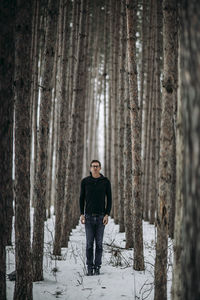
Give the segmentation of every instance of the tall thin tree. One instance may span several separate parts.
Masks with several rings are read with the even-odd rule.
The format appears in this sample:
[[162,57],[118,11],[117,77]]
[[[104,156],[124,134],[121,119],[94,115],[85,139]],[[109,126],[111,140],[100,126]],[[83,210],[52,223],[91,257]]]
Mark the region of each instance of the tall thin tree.
[[12,209],[13,205],[12,170],[13,140],[13,108],[14,104],[13,85],[14,63],[14,14],[13,16],[14,8],[14,0],[4,1],[0,1],[0,45],[1,43],[0,52],[0,92],[1,96],[0,107],[0,126],[1,130],[0,137],[0,169],[1,167],[0,176],[0,299],[5,300],[6,298],[6,254],[5,247],[7,244],[11,244],[12,222],[12,217],[13,213]]
[[167,299],[167,265],[168,243],[168,207],[170,200],[172,184],[172,180],[173,168],[172,164],[173,150],[173,132],[174,128],[173,117],[173,113],[174,93],[176,93],[176,73],[175,69],[176,49],[177,21],[176,17],[177,15],[177,5],[176,1],[170,0],[163,0],[163,38],[164,60],[164,70],[162,102],[161,128],[160,139],[160,150],[159,173],[158,207],[157,224],[156,262],[155,265],[155,300]]
[[[17,300],[23,299],[30,300],[32,299],[32,272],[31,259],[30,236],[30,159],[31,137],[30,110],[31,82],[31,63],[30,59],[31,47],[31,31],[33,3],[30,1],[19,0],[16,4],[15,38],[15,74],[14,78],[15,86],[14,92],[15,100],[15,242],[16,246],[15,250],[16,272],[16,278],[14,295],[14,299]],[[26,56],[27,60],[23,60]]]
[[142,223],[142,213],[141,190],[141,126],[139,113],[138,98],[137,77],[136,54],[136,35],[137,13],[137,0],[132,1],[126,0],[127,28],[128,50],[128,67],[129,75],[130,97],[131,128],[132,138],[132,157],[133,169],[132,173],[134,212],[134,264],[133,266],[135,270],[144,270],[143,238]]
[[199,284],[200,276],[200,263],[199,259],[200,253],[200,195],[199,180],[200,158],[200,124],[199,120],[200,112],[200,93],[199,76],[200,60],[198,48],[200,41],[199,31],[200,25],[200,2],[194,1],[182,0],[180,8],[180,18],[181,22],[180,33],[180,73],[181,89],[180,94],[182,122],[182,161],[180,165],[181,169],[180,178],[177,197],[177,203],[183,204],[182,213],[176,225],[176,243],[177,249],[175,249],[176,254],[175,259],[181,269],[175,271],[179,277],[173,278],[177,280],[175,294],[173,299],[192,299],[196,300],[200,298],[200,288]]
[[59,1],[49,0],[48,13],[47,28],[45,42],[44,64],[43,68],[42,79],[42,83],[40,109],[39,131],[38,134],[38,157],[36,177],[34,192],[35,194],[34,226],[33,239],[32,251],[33,265],[33,281],[43,280],[43,264],[44,230],[45,209],[45,205],[47,185],[46,186],[47,178],[47,147],[49,132],[49,125],[50,115],[52,100],[52,85],[53,87],[52,76],[53,66],[55,51],[55,39],[57,24]]
[[83,85],[85,73],[84,72],[84,65],[85,67],[84,60],[85,58],[84,53],[82,50],[84,47],[84,41],[86,36],[85,29],[86,18],[85,17],[87,0],[82,0],[81,3],[80,28],[78,41],[77,56],[77,62],[75,74],[74,87],[74,92],[73,96],[72,105],[71,120],[69,129],[68,150],[67,165],[65,185],[65,201],[63,215],[62,241],[62,246],[66,246],[68,241],[70,228],[69,226],[70,222],[69,218],[72,206],[72,201],[73,201],[72,197],[73,181],[73,173],[76,168],[76,159],[75,161],[76,156],[74,155],[76,152],[76,129],[77,115],[78,101],[84,101],[83,97]]

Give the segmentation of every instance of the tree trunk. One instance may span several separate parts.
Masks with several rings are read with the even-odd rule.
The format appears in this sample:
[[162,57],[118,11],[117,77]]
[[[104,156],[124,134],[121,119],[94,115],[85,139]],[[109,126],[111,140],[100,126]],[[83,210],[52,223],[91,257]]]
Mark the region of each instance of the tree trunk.
[[181,259],[181,254],[183,250],[184,244],[183,246],[182,234],[183,212],[183,155],[184,151],[183,136],[183,110],[182,103],[183,91],[184,89],[181,77],[181,73],[185,69],[181,69],[180,62],[180,47],[178,55],[179,59],[178,66],[179,73],[178,75],[179,81],[177,113],[177,125],[176,148],[176,157],[177,161],[176,168],[176,210],[175,219],[174,242],[174,259],[173,268],[172,291],[172,300],[182,300],[183,282],[182,278]]
[[42,88],[41,92],[40,113],[39,129],[38,138],[38,160],[36,176],[35,189],[34,187],[35,195],[35,200],[34,223],[32,254],[33,254],[33,280],[36,281],[43,280],[43,264],[44,230],[45,206],[46,195],[47,169],[47,147],[49,132],[49,123],[52,100],[52,77],[53,66],[55,51],[55,39],[57,24],[58,9],[59,5],[59,1],[50,0],[48,9],[49,9],[47,26],[47,30],[46,34],[45,43],[44,69],[42,76]]
[[155,220],[156,196],[157,198],[156,191],[156,169],[155,171],[156,163],[155,159],[156,141],[156,101],[156,61],[155,53],[156,41],[156,8],[157,2],[155,2],[152,6],[153,11],[152,42],[152,54],[153,52],[152,61],[152,68],[151,81],[150,104],[150,108],[151,110],[149,120],[149,145],[149,173],[146,175],[150,178],[147,180],[148,184],[148,190],[149,212],[149,220],[150,224],[154,224]]
[[143,190],[144,182],[144,149],[144,142],[145,144],[144,137],[144,129],[145,129],[144,125],[145,107],[146,109],[145,98],[146,85],[147,69],[147,59],[148,55],[147,50],[147,39],[148,27],[147,16],[148,16],[147,12],[147,8],[148,4],[147,5],[147,0],[143,0],[142,3],[142,32],[141,36],[142,42],[142,51],[141,64],[140,85],[140,120],[142,128],[141,139],[141,148],[143,153],[142,158],[141,188],[142,209],[144,214],[144,188]]
[[[155,178],[156,182],[156,195],[158,195],[158,185],[159,163],[160,141],[160,137],[161,115],[161,72],[162,68],[163,46],[163,42],[162,35],[163,27],[162,20],[163,22],[162,7],[162,1],[158,1],[156,5],[157,6],[156,19],[157,22],[156,27],[156,44],[155,49],[156,77],[156,151],[155,155],[156,163],[156,174]],[[158,208],[158,196],[156,196],[156,214],[157,216]]]
[[[30,237],[30,159],[31,137],[30,110],[31,82],[31,66],[30,62],[31,44],[31,40],[32,2],[30,1],[18,1],[16,6],[15,41],[15,125],[15,241],[16,247],[15,251],[16,271],[16,278],[14,295],[14,299],[24,299],[29,300],[33,298],[32,293],[32,275],[31,260]],[[23,60],[26,56],[27,60]]]
[[[182,191],[183,213],[181,223],[176,224],[177,228],[181,233],[180,240],[177,240],[178,246],[176,255],[181,253],[181,257],[180,261],[181,265],[181,277],[177,280],[181,281],[181,288],[175,292],[182,292],[175,299],[182,299],[186,300],[193,299],[195,300],[200,299],[200,288],[199,284],[200,278],[200,263],[199,259],[200,255],[200,200],[199,177],[200,155],[200,138],[199,134],[200,130],[200,101],[199,103],[200,95],[199,74],[200,64],[200,60],[198,47],[200,42],[199,32],[200,24],[200,3],[196,1],[191,1],[183,0],[181,3],[181,9],[180,18],[181,22],[180,35],[180,77],[182,90],[181,91],[182,111],[183,137],[183,147],[182,182],[180,182],[179,191]],[[177,201],[182,200],[177,197]]]
[[126,16],[125,11],[126,13],[125,3],[121,2],[121,6],[120,8],[121,12],[120,17],[120,40],[121,44],[119,56],[120,65],[119,74],[119,108],[118,112],[119,118],[118,139],[119,143],[118,152],[118,182],[119,214],[119,232],[125,232],[124,215],[125,189],[124,182],[125,184],[124,177],[124,135],[125,127],[124,129],[125,117],[124,113],[125,109],[125,84],[126,62],[126,46],[127,42],[126,29]]
[[[57,206],[55,225],[55,230],[54,251],[53,249],[54,255],[61,255],[61,240],[62,222],[62,218],[64,202],[64,185],[66,173],[67,146],[68,130],[69,99],[69,95],[66,90],[67,60],[67,41],[69,38],[69,32],[68,25],[69,19],[68,10],[66,10],[64,18],[66,19],[64,23],[65,25],[64,29],[65,35],[64,35],[62,55],[61,70],[61,87],[60,108],[61,106],[60,113],[60,129],[59,138],[58,161],[58,177],[56,198]],[[67,6],[69,10],[69,2]]]
[[70,210],[72,206],[73,199],[72,197],[73,193],[72,193],[74,181],[73,179],[74,177],[73,173],[76,167],[76,132],[77,112],[77,108],[79,101],[83,101],[83,85],[85,73],[84,70],[84,59],[85,59],[83,50],[84,46],[84,41],[86,36],[85,29],[85,16],[86,12],[85,7],[86,9],[87,0],[82,0],[81,3],[80,31],[79,34],[77,54],[77,64],[75,74],[74,87],[74,91],[72,105],[72,109],[71,122],[69,130],[68,150],[67,165],[65,185],[65,201],[63,214],[64,222],[63,220],[62,239],[62,246],[67,246],[69,235],[69,222]]
[[1,97],[0,106],[0,126],[1,130],[0,141],[0,194],[0,299],[5,300],[6,298],[6,256],[5,245],[11,245],[12,224],[13,208],[13,191],[12,172],[13,150],[13,108],[14,104],[13,85],[14,61],[14,36],[13,32],[14,28],[13,24],[14,17],[13,13],[14,1],[2,0],[0,3],[0,61],[1,61],[0,68],[0,93]]
[[[130,101],[129,88],[128,73],[126,69],[125,81],[125,86],[126,92],[125,99],[126,97],[125,110],[125,143],[124,154],[125,176],[125,192],[124,213],[125,226],[126,242],[126,248],[133,248],[134,244],[133,237],[134,239],[133,228],[133,211],[132,190],[132,150],[131,129],[130,108]],[[127,62],[126,64],[126,68],[127,68]]]
[[118,77],[119,71],[119,37],[118,39],[119,31],[119,22],[118,22],[120,14],[120,2],[116,1],[117,2],[114,1],[115,10],[114,29],[114,54],[113,52],[114,58],[114,81],[113,88],[114,94],[113,92],[114,108],[114,167],[115,165],[114,172],[114,197],[113,201],[114,217],[115,223],[119,223],[119,207],[118,186],[118,168],[119,164],[118,159],[118,147],[119,149],[118,143],[119,145],[118,138],[118,121],[119,116],[118,114],[119,98],[118,93],[119,75]]
[[150,90],[151,92],[150,86],[152,73],[153,61],[152,44],[153,40],[152,36],[153,18],[153,1],[151,0],[149,6],[149,18],[148,27],[149,25],[147,37],[148,36],[147,48],[148,50],[147,58],[148,56],[147,63],[147,73],[146,78],[145,95],[144,116],[144,136],[143,134],[144,140],[143,153],[143,160],[142,171],[143,169],[142,183],[143,215],[145,221],[149,221],[149,210],[148,183],[148,174],[149,168],[148,170],[149,160],[149,138],[148,131],[150,119],[149,118],[150,114],[148,113],[152,110],[150,110],[150,99],[151,101],[150,94]]
[[38,65],[39,61],[40,44],[42,38],[41,33],[42,21],[41,23],[42,13],[42,8],[44,9],[41,4],[40,1],[37,1],[37,9],[36,13],[37,15],[35,27],[34,49],[33,68],[33,72],[32,77],[33,75],[32,84],[32,96],[31,94],[32,100],[32,132],[31,159],[32,157],[31,166],[31,186],[30,197],[33,208],[34,206],[34,185],[36,173],[37,157],[37,133],[38,111],[38,107],[39,85],[39,80],[40,82],[39,73],[39,69]]
[[108,10],[108,6],[107,2],[105,2],[104,20],[104,62],[103,79],[104,85],[103,89],[104,93],[104,173],[106,177],[107,175],[107,160],[108,150],[107,131],[108,122],[107,111],[107,82],[108,56]]
[[167,299],[167,259],[168,237],[168,207],[171,194],[173,169],[172,165],[173,149],[173,132],[174,128],[173,117],[173,111],[174,93],[176,93],[176,73],[174,69],[176,52],[175,50],[177,30],[176,18],[177,14],[177,9],[176,2],[172,0],[163,0],[163,38],[164,60],[164,70],[163,87],[162,108],[161,122],[160,145],[159,179],[158,213],[157,220],[157,238],[156,251],[155,274],[155,300]]
[[141,126],[139,114],[138,99],[137,78],[136,55],[136,35],[137,13],[137,0],[131,2],[130,0],[126,0],[127,8],[126,7],[127,19],[127,27],[128,49],[128,61],[129,73],[130,95],[131,122],[132,144],[132,156],[133,170],[132,174],[133,178],[133,191],[134,213],[134,266],[133,266],[135,270],[144,270],[143,240],[142,223],[142,214],[141,191]]

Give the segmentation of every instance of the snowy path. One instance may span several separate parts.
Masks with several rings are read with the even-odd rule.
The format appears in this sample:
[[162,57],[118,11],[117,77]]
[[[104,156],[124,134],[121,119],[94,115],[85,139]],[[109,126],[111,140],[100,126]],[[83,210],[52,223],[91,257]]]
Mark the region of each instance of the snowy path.
[[[62,249],[63,260],[56,260],[52,259],[50,252],[52,245],[54,222],[53,218],[46,223],[45,230],[45,242],[44,269],[44,281],[34,283],[33,288],[33,300],[48,300],[57,298],[68,300],[86,299],[95,300],[101,298],[105,300],[138,299],[153,299],[153,277],[154,269],[153,267],[155,255],[155,231],[154,226],[150,225],[146,222],[143,223],[145,264],[146,270],[143,272],[134,271],[132,267],[133,259],[133,250],[119,249],[124,248],[125,244],[124,239],[126,234],[118,232],[119,228],[110,218],[108,224],[105,229],[104,240],[104,244],[103,261],[100,276],[85,276],[85,232],[84,225],[79,224],[73,231],[70,238],[69,247]],[[7,247],[7,274],[14,270],[14,249]],[[171,240],[169,245],[168,296],[170,300],[172,252]],[[7,294],[8,300],[13,299],[14,283],[7,280]],[[112,243],[113,247],[107,245]],[[57,272],[53,272],[56,268]]]

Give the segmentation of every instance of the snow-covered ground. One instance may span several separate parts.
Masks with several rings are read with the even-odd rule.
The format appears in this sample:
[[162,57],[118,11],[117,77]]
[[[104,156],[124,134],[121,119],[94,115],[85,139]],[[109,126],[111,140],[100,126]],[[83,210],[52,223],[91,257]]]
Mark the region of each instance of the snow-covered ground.
[[[68,300],[86,299],[95,300],[101,298],[105,300],[138,299],[154,299],[154,287],[153,283],[154,279],[155,243],[155,227],[143,221],[145,271],[140,272],[133,270],[133,250],[125,250],[125,233],[119,233],[119,226],[114,224],[114,220],[110,218],[104,234],[104,247],[102,268],[100,276],[86,276],[85,253],[85,232],[84,225],[80,224],[72,231],[68,248],[62,248],[62,260],[56,260],[51,254],[52,250],[54,226],[55,222],[54,217],[45,223],[45,243],[44,266],[44,281],[33,283],[33,300],[48,300],[58,298]],[[171,240],[169,240],[168,277],[168,299],[170,299],[170,294],[172,274],[172,261],[173,257]],[[11,272],[15,269],[14,260],[14,248],[7,246],[7,274]],[[14,281],[7,280],[7,300],[13,299],[14,285]]]

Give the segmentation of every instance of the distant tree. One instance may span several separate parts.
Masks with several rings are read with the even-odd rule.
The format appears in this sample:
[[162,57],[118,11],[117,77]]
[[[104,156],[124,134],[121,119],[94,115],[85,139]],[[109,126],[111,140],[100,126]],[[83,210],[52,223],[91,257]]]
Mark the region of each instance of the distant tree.
[[75,73],[74,86],[74,90],[72,102],[71,113],[71,118],[69,130],[67,164],[65,184],[65,200],[63,214],[62,242],[62,246],[65,247],[67,246],[70,232],[72,225],[71,211],[73,202],[73,194],[74,174],[74,170],[76,170],[76,154],[77,156],[76,147],[76,127],[78,110],[81,105],[81,101],[85,101],[83,96],[84,92],[84,86],[83,86],[85,74],[84,63],[85,56],[84,47],[84,43],[86,35],[86,14],[87,0],[81,0],[80,26],[79,33],[77,49],[77,61]]
[[156,202],[156,213],[157,215],[158,205],[158,185],[159,163],[160,141],[160,137],[161,115],[161,97],[162,99],[161,90],[161,74],[163,67],[163,40],[162,36],[163,26],[162,1],[158,1],[156,5],[156,32],[155,61],[156,67],[155,65],[156,81],[156,151],[155,155],[156,163],[156,167],[155,165],[156,171],[155,177],[156,183],[156,194],[157,196],[155,200]]
[[142,177],[142,188],[143,210],[143,217],[145,221],[149,221],[149,196],[148,191],[149,185],[148,187],[149,173],[149,160],[150,156],[149,145],[150,137],[149,133],[150,125],[151,99],[150,94],[151,96],[151,90],[153,63],[153,52],[154,48],[153,39],[153,29],[152,31],[154,21],[153,17],[154,9],[153,1],[152,0],[148,3],[144,3],[147,7],[144,9],[147,10],[145,23],[148,28],[146,33],[147,41],[143,41],[147,48],[147,53],[144,53],[145,57],[147,57],[146,74],[144,97],[145,102],[144,103],[143,139],[143,153],[142,168],[143,172]]
[[115,167],[114,168],[114,183],[113,204],[114,218],[116,223],[118,224],[119,222],[119,211],[120,207],[119,206],[118,181],[118,173],[119,163],[118,158],[119,158],[118,154],[119,146],[118,135],[119,113],[118,105],[119,107],[119,93],[118,89],[119,81],[119,47],[120,43],[119,36],[120,25],[119,21],[120,15],[120,1],[113,1],[114,16],[113,21],[114,46],[113,53],[113,66],[114,70],[113,85],[113,98],[114,120],[114,161],[113,163]]
[[133,193],[132,186],[132,145],[131,130],[130,107],[129,81],[128,78],[127,57],[126,58],[126,64],[125,87],[125,133],[124,160],[124,167],[125,185],[124,190],[125,194],[124,209],[125,234],[126,238],[126,248],[133,248],[134,244],[133,223],[133,210],[132,191]]
[[155,156],[156,150],[156,97],[156,54],[155,56],[156,50],[156,27],[157,23],[156,14],[157,1],[153,2],[151,7],[153,11],[152,14],[153,21],[152,24],[152,44],[151,48],[152,56],[152,63],[150,83],[150,98],[149,96],[150,103],[149,107],[148,130],[147,134],[148,136],[148,153],[147,176],[147,186],[146,197],[149,204],[149,220],[150,224],[154,224],[155,220],[156,196],[156,168],[155,170],[156,164]]
[[107,162],[108,148],[107,131],[108,120],[107,113],[107,89],[107,82],[108,56],[108,2],[109,1],[105,2],[105,5],[104,10],[105,8],[104,15],[104,50],[103,48],[104,54],[104,60],[103,65],[104,63],[103,76],[103,82],[104,100],[104,172],[107,177],[107,166],[108,160]]
[[35,175],[36,175],[37,155],[37,131],[38,109],[38,103],[39,87],[38,89],[40,78],[40,70],[39,65],[40,57],[42,34],[41,35],[42,27],[42,16],[44,13],[44,5],[43,1],[34,1],[34,14],[32,24],[32,32],[33,30],[32,39],[32,57],[31,55],[32,63],[32,74],[31,97],[31,116],[32,130],[31,161],[31,200],[33,208],[34,206],[34,196],[33,198]]
[[118,147],[118,161],[119,165],[118,170],[118,183],[119,219],[119,232],[125,232],[124,209],[125,194],[124,167],[124,143],[125,121],[125,86],[126,64],[126,50],[127,46],[126,25],[126,12],[125,3],[121,1],[120,10],[120,40],[119,63],[119,93],[118,91],[119,97],[119,101],[118,114],[119,118],[118,139],[119,142]]
[[145,160],[144,162],[145,155],[144,146],[145,142],[144,137],[144,132],[145,126],[144,126],[146,110],[147,104],[146,106],[145,97],[146,86],[147,68],[147,60],[148,56],[147,47],[147,43],[148,23],[148,10],[147,12],[148,5],[147,0],[143,0],[142,3],[142,13],[141,44],[142,48],[141,53],[141,62],[140,83],[140,117],[141,123],[142,129],[141,127],[142,132],[141,137],[141,146],[143,153],[142,161],[141,188],[141,192],[142,204],[143,216],[144,214],[144,176]]

